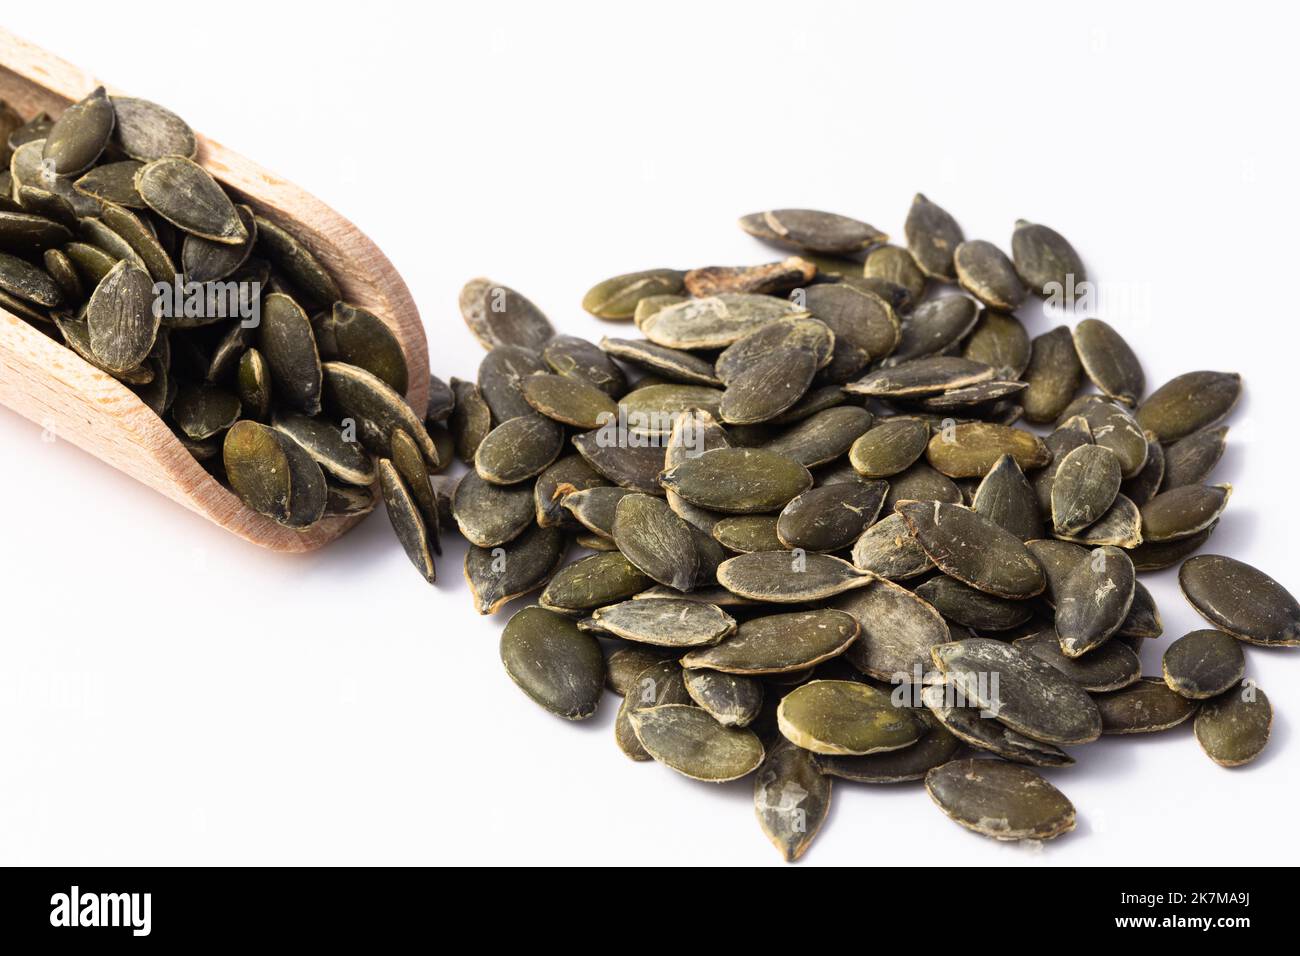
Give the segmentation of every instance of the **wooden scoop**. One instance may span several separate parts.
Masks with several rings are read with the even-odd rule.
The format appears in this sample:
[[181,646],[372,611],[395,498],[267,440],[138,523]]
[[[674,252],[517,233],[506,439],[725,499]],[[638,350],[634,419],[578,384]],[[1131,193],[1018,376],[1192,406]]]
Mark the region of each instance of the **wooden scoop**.
[[[234,494],[211,477],[184,448],[163,421],[122,384],[32,326],[0,308],[0,402],[188,508],[249,541],[279,551],[309,551],[334,539],[358,521],[357,517],[327,518],[302,533],[282,526],[246,508]],[[311,195],[200,134],[197,160],[233,195],[304,242],[336,278],[345,300],[374,312],[393,330],[404,350],[411,382],[406,399],[420,413],[427,403],[429,379],[427,343],[418,311],[405,284],[379,249],[351,223]],[[26,117],[43,109],[54,116],[101,84],[81,70],[0,29],[0,96]]]

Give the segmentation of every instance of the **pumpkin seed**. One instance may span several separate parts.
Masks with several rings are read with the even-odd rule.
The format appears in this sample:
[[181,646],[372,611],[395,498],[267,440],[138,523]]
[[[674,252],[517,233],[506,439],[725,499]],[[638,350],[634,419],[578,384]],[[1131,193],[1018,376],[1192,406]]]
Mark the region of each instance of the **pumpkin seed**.
[[916,500],[925,501],[940,501],[952,504],[957,504],[963,501],[962,492],[953,481],[932,468],[924,462],[917,462],[901,474],[890,478],[890,491],[882,510],[885,513],[893,512],[900,501]]
[[736,630],[736,621],[715,605],[692,600],[664,598],[625,601],[596,609],[591,616],[592,623],[602,631],[635,642],[665,647],[690,648],[711,646],[726,638]]
[[606,686],[619,696],[626,696],[634,690],[636,677],[654,665],[667,661],[675,665],[675,660],[670,660],[672,652],[651,646],[632,645],[618,648],[610,653],[606,660]]
[[782,209],[746,215],[740,219],[740,227],[752,236],[782,247],[828,255],[850,255],[887,240],[887,236],[868,224],[848,217],[821,211],[802,209]]
[[255,249],[287,278],[308,304],[324,308],[343,298],[336,282],[330,273],[305,244],[287,230],[259,214],[255,219],[256,240]]
[[1273,713],[1267,695],[1249,681],[1241,686],[1203,704],[1197,711],[1194,726],[1195,735],[1205,752],[1219,765],[1227,767],[1240,766],[1253,760],[1265,747],[1270,735]]
[[933,563],[910,530],[901,514],[893,513],[886,516],[863,533],[854,545],[852,555],[852,563],[859,568],[891,581],[902,580],[918,576],[933,568]]
[[479,445],[491,429],[491,412],[477,384],[452,377],[450,387],[454,396],[454,406],[450,418],[450,428],[455,437],[457,457],[468,463],[473,461]]
[[805,311],[789,301],[769,296],[734,293],[725,293],[700,299],[693,299],[661,309],[648,318],[641,328],[644,335],[654,343],[668,348],[681,349],[725,348],[761,324],[779,318],[807,315]]
[[631,436],[626,440],[609,440],[604,428],[573,435],[572,443],[585,460],[600,474],[617,485],[646,494],[663,494],[658,478],[664,466],[664,447],[654,439],[644,439],[645,444]]
[[1227,484],[1211,485],[1191,485],[1175,488],[1158,494],[1141,508],[1142,531],[1144,540],[1158,543],[1186,538],[1204,530],[1216,522],[1222,514],[1232,493],[1232,486]]
[[1023,471],[1045,466],[1051,462],[1051,453],[1041,439],[1029,432],[1009,426],[978,422],[970,422],[943,429],[932,437],[927,447],[927,459],[934,468],[951,478],[980,477],[987,475],[1003,455],[1010,455]]
[[499,345],[491,348],[480,364],[477,381],[484,399],[491,410],[494,423],[498,425],[516,417],[534,415],[534,410],[523,395],[522,386],[524,379],[535,374],[546,374],[547,367],[540,354],[532,348],[513,345]]
[[1118,548],[1107,546],[1092,551],[1086,560],[1078,562],[1064,577],[1057,596],[1056,627],[1064,653],[1070,658],[1077,658],[1101,645],[1117,632],[1129,613],[1135,587],[1135,572],[1131,559]]
[[1154,543],[1143,543],[1129,551],[1137,571],[1159,571],[1178,564],[1198,550],[1208,540],[1216,525],[1210,527],[1192,537],[1168,542]]
[[1099,693],[1121,689],[1137,681],[1141,675],[1141,663],[1136,653],[1118,640],[1108,641],[1081,657],[1069,657],[1061,650],[1061,642],[1054,629],[1050,628],[1013,641],[1013,646],[1052,666],[1090,693]]
[[440,554],[440,520],[437,501],[420,451],[414,440],[405,431],[398,429],[393,432],[390,459],[421,514],[434,551]]
[[763,684],[759,680],[712,670],[684,670],[683,677],[686,689],[692,700],[722,725],[728,727],[745,727],[758,716],[764,697]]
[[835,608],[850,615],[859,625],[861,639],[851,644],[846,652],[846,658],[857,670],[879,680],[901,683],[918,683],[931,667],[931,650],[952,640],[949,627],[937,610],[922,598],[900,586],[883,580],[875,580],[866,587],[843,595],[832,603]]
[[1129,549],[1135,548],[1143,542],[1141,514],[1136,505],[1123,494],[1119,494],[1110,508],[1095,522],[1077,534],[1060,534],[1064,540],[1096,547],[1111,546]]
[[929,772],[925,777],[927,791],[936,804],[954,821],[974,832],[1000,840],[1048,840],[1074,829],[1076,816],[1074,807],[1062,793],[1036,773],[1022,766],[993,760],[964,759],[952,761]]
[[1073,337],[1067,326],[1061,326],[1036,337],[1031,341],[1030,360],[1022,378],[1029,384],[1019,397],[1027,420],[1039,424],[1057,420],[1076,395],[1082,380],[1083,370],[1074,346]]
[[[136,173],[135,188],[150,210],[183,231],[215,242],[241,245],[247,241],[248,234],[231,200],[206,170],[184,156],[169,155],[149,162]],[[259,219],[259,233],[263,223]]]
[[589,718],[596,710],[604,684],[605,664],[597,639],[580,631],[571,620],[537,607],[528,607],[513,615],[503,631],[500,646],[500,656],[509,676],[529,698],[553,714],[571,720]]
[[985,364],[954,356],[931,356],[910,361],[893,368],[875,370],[857,381],[846,385],[846,390],[852,393],[889,400],[924,397],[952,389],[994,380],[997,371]]
[[1172,442],[1219,423],[1229,414],[1240,398],[1241,390],[1241,378],[1239,374],[1210,371],[1197,371],[1180,375],[1161,386],[1142,403],[1136,414],[1137,422],[1141,427],[1154,433],[1161,442]]
[[1073,334],[1075,346],[1084,371],[1101,392],[1110,398],[1133,406],[1144,392],[1145,378],[1140,363],[1131,348],[1111,326],[1099,319],[1085,319],[1076,326]]
[[45,270],[16,257],[0,252],[0,289],[26,300],[48,307],[56,307],[63,302],[63,294],[59,286]]
[[445,382],[436,376],[430,374],[429,397],[429,403],[426,413],[426,423],[441,423],[449,420],[455,408],[456,398],[454,390]]
[[828,552],[849,547],[876,519],[888,489],[885,481],[872,481],[859,484],[838,484],[810,489],[790,501],[781,512],[776,525],[776,534],[784,548]]
[[1121,491],[1136,504],[1140,507],[1144,505],[1161,490],[1166,468],[1166,455],[1163,448],[1152,433],[1147,433],[1148,453],[1146,462],[1138,473],[1121,485]]
[[1009,600],[986,594],[945,575],[940,575],[924,582],[916,588],[915,593],[936,608],[947,620],[966,627],[982,631],[1006,631],[1021,625],[1032,616],[1033,610],[1026,602]]
[[839,755],[864,755],[901,749],[915,743],[921,737],[922,725],[907,709],[895,706],[887,693],[862,683],[838,680],[814,680],[793,690],[782,699],[777,712],[778,725],[782,735],[793,744],[818,754]]
[[1226,445],[1227,426],[1221,426],[1202,429],[1172,443],[1164,452],[1164,466],[1160,488],[1167,490],[1201,483],[1207,478],[1223,455]]
[[699,386],[676,384],[655,384],[637,388],[623,397],[618,405],[626,419],[628,430],[634,435],[668,438],[678,414],[697,408],[716,418],[718,414],[722,393],[715,389]]
[[180,387],[172,406],[172,417],[184,433],[193,440],[201,441],[224,432],[240,417],[241,407],[238,397],[226,389],[208,384],[196,385],[187,384]]
[[1120,690],[1098,695],[1094,698],[1102,720],[1103,732],[1107,734],[1127,734],[1156,732],[1169,729],[1189,719],[1197,711],[1197,704],[1172,691],[1161,678],[1145,677]]
[[73,183],[75,189],[94,198],[132,209],[143,209],[147,207],[135,188],[135,175],[144,164],[136,160],[122,160],[93,167]]
[[887,300],[867,290],[840,284],[823,284],[809,287],[801,292],[804,305],[813,316],[829,328],[835,337],[831,361],[819,373],[823,381],[840,384],[848,382],[872,361],[890,355],[898,345],[901,333],[899,320]]
[[882,364],[887,368],[915,359],[944,353],[970,334],[980,317],[978,304],[968,296],[957,294],[941,296],[919,304],[902,324],[899,345]]
[[965,358],[992,366],[1002,375],[1012,379],[1017,379],[1027,370],[1031,356],[1031,342],[1028,334],[1022,323],[1012,315],[986,309],[966,341],[961,354]]
[[827,555],[797,551],[772,551],[743,554],[725,561],[717,569],[718,584],[740,596],[775,603],[798,603],[821,600],[850,589],[869,585],[875,577],[856,568],[844,560]]
[[79,101],[69,106],[51,127],[45,137],[42,158],[49,171],[60,176],[80,174],[93,165],[103,151],[112,133],[115,121],[114,110],[102,85]]
[[1042,537],[1043,521],[1039,512],[1036,494],[1011,455],[1003,455],[978,485],[972,498],[972,510],[986,517],[1024,541]]
[[669,269],[654,269],[617,276],[599,283],[586,293],[582,301],[582,307],[596,317],[611,320],[627,320],[632,318],[638,303],[644,299],[655,296],[676,295],[682,291],[685,272]]
[[1137,581],[1135,585],[1134,598],[1128,615],[1116,634],[1140,638],[1152,638],[1160,636],[1163,630],[1162,623],[1158,609],[1151,594],[1141,582]]
[[995,596],[1016,599],[1031,597],[1042,592],[1047,583],[1042,566],[1017,537],[981,515],[958,505],[939,502],[900,502],[897,507],[923,549],[940,570],[966,584]]
[[531,491],[523,484],[504,486],[487,482],[474,471],[469,471],[458,484],[452,498],[452,512],[461,534],[474,545],[483,548],[493,548],[513,540],[533,525],[534,511]]
[[1111,450],[1100,445],[1084,444],[1067,453],[1058,466],[1051,485],[1051,495],[1053,526],[1057,533],[1064,534],[1078,533],[1096,522],[1110,509],[1119,493],[1122,478],[1119,461]]
[[688,352],[663,347],[647,341],[609,338],[605,336],[599,343],[602,350],[612,356],[659,374],[665,378],[689,384],[708,385],[720,385],[712,364]]
[[436,576],[432,541],[416,500],[392,461],[382,457],[378,463],[381,491],[392,528],[412,564],[429,583],[434,583]]
[[563,447],[564,431],[559,425],[540,415],[532,414],[505,420],[485,436],[475,453],[474,464],[476,472],[486,480],[496,484],[508,485],[534,478],[546,469],[559,455]]
[[628,718],[639,742],[655,760],[690,778],[707,782],[722,783],[745,776],[757,769],[764,757],[764,748],[757,736],[743,728],[722,726],[701,708],[678,704],[665,705],[629,711]]
[[249,508],[280,523],[286,523],[290,516],[291,482],[289,464],[284,444],[270,428],[247,419],[235,423],[226,433],[222,447],[224,468],[232,489]]
[[1014,763],[1048,767],[1063,767],[1073,765],[1074,760],[1058,747],[1029,738],[1017,733],[986,714],[977,705],[969,703],[952,681],[946,679],[940,683],[927,685],[921,688],[921,698],[933,718],[957,739],[981,750],[988,751]]
[[1203,700],[1223,694],[1240,683],[1245,671],[1245,659],[1241,643],[1227,633],[1212,629],[1195,630],[1173,642],[1166,650],[1162,659],[1162,672],[1166,684],[1177,693],[1192,700]]
[[855,440],[849,451],[849,461],[857,472],[868,478],[888,478],[903,472],[915,463],[925,451],[929,440],[929,429],[924,423],[914,418],[900,417],[883,420]]
[[562,561],[566,548],[566,537],[560,529],[533,526],[511,541],[491,549],[471,546],[465,558],[465,574],[478,612],[485,615],[493,614],[509,601],[542,587]]
[[118,262],[97,285],[88,302],[86,312],[90,349],[98,360],[110,371],[123,372],[139,365],[153,348],[160,324],[155,308],[152,282],[147,273],[127,262]]
[[982,240],[971,240],[960,243],[954,251],[954,265],[959,284],[988,307],[1006,312],[1014,311],[1025,299],[1026,289],[1011,260],[992,243]]
[[581,525],[594,533],[612,539],[613,521],[618,501],[623,497],[636,493],[630,489],[612,486],[599,486],[566,494],[561,500],[563,507],[572,514]]
[[807,392],[817,371],[817,356],[809,350],[800,348],[787,348],[766,354],[755,361],[743,371],[732,376],[717,408],[720,417],[729,424],[752,424],[771,420],[794,406]]
[[612,532],[615,543],[631,562],[650,578],[680,591],[688,591],[693,587],[700,570],[699,559],[690,525],[674,514],[663,499],[643,494],[625,496],[617,502]]
[[191,129],[179,116],[151,101],[131,97],[113,96],[111,100],[116,121],[113,130],[113,143],[123,153],[139,162],[150,162],[168,156],[178,156],[193,159],[197,151],[197,138]]
[[785,862],[795,862],[805,853],[829,814],[832,786],[831,780],[822,774],[812,754],[796,746],[780,743],[768,753],[755,778],[754,791],[755,812],[764,833],[781,854]]
[[1257,569],[1243,562],[1221,555],[1202,555],[1188,559],[1179,570],[1179,585],[1184,595],[1199,614],[1215,627],[1249,643],[1267,646],[1300,646],[1300,604],[1281,584]]
[[742,514],[778,510],[812,485],[812,477],[807,468],[788,457],[765,449],[735,448],[718,448],[686,460],[664,472],[659,478],[663,488],[673,491],[689,503],[720,512]]
[[[276,388],[294,405],[309,415],[317,415],[321,410],[322,367],[310,321],[304,310],[290,296],[271,292],[263,301],[261,322],[258,328],[258,346],[271,369]],[[418,424],[413,430],[424,431]],[[430,462],[437,465],[436,458]]]
[[557,335],[542,350],[543,361],[556,373],[566,378],[595,387],[612,398],[617,398],[627,390],[626,377],[622,371],[601,349],[591,342],[575,336]]
[[334,358],[370,372],[399,394],[405,394],[408,387],[408,373],[405,356],[399,341],[390,328],[372,312],[337,300],[333,305],[330,320],[330,328],[333,336]]
[[633,321],[638,330],[642,329],[652,316],[666,307],[687,301],[689,297],[683,295],[665,294],[647,296],[638,302],[633,314]]
[[[736,630],[714,645],[693,650],[682,658],[682,665],[689,669],[704,669],[743,675],[769,675],[800,671],[841,654],[859,634],[858,622],[850,615],[839,610],[821,609],[817,610],[758,617],[742,622]],[[632,603],[643,604],[656,602],[642,600]]]
[[723,518],[715,523],[711,532],[714,538],[728,550],[739,553],[751,553],[761,551],[784,551],[787,547],[778,536],[777,529],[778,517],[771,515],[736,515]]
[[953,217],[922,194],[917,193],[912,202],[904,227],[907,247],[918,268],[928,277],[945,281],[955,281],[956,275],[953,259],[954,252],[964,239],[961,228]]
[[1067,240],[1054,230],[1044,225],[1018,220],[1011,241],[1012,255],[1016,270],[1026,285],[1035,292],[1047,296],[1078,288],[1086,281],[1086,272],[1080,257]]
[[1011,730],[1038,741],[1060,745],[1080,744],[1095,740],[1102,733],[1102,720],[1097,706],[1080,687],[1055,668],[1011,645],[991,639],[975,638],[941,645],[933,649],[931,657],[968,700],[988,711]]
[[101,217],[105,225],[121,236],[138,256],[154,281],[164,283],[174,282],[177,271],[175,264],[150,227],[129,210],[110,203],[103,203]]
[[684,686],[684,671],[675,660],[662,660],[648,666],[635,676],[616,715],[614,730],[616,744],[631,760],[646,761],[653,759],[637,738],[630,720],[630,713],[635,710],[670,704],[691,705],[692,701]]
[[814,760],[824,775],[861,783],[886,784],[906,782],[923,779],[928,771],[950,761],[961,748],[962,741],[941,724],[927,711],[913,710],[913,717],[926,727],[921,738],[914,744],[900,750],[862,756],[814,755]]
[[871,250],[864,263],[863,274],[865,278],[886,281],[903,288],[907,291],[911,302],[919,301],[925,290],[926,277],[908,251],[900,247],[884,245]]
[[811,282],[816,273],[816,265],[799,257],[790,257],[782,261],[755,266],[698,268],[688,271],[684,278],[685,289],[693,296],[702,297],[723,293],[779,294]]
[[79,275],[71,261],[63,251],[56,249],[49,249],[44,252],[42,259],[46,271],[58,287],[64,300],[73,303],[81,303],[85,298],[85,290]]
[[[117,259],[95,246],[79,242],[69,242],[61,247],[84,284],[91,287],[97,285],[117,263]],[[4,213],[0,213],[1,219]]]
[[857,406],[847,405],[824,410],[784,430],[765,444],[768,452],[793,460],[809,468],[829,463],[846,454],[856,440],[870,428],[873,420],[871,413]]
[[540,605],[557,613],[577,614],[589,612],[608,604],[629,598],[651,584],[651,580],[643,574],[618,551],[594,554],[578,560],[562,568],[550,579],[539,598]]
[[605,485],[604,479],[598,474],[578,454],[568,454],[558,459],[540,475],[534,485],[533,494],[537,523],[542,526],[575,525],[574,521],[564,509],[563,504],[564,497],[575,492]]
[[561,423],[585,429],[596,428],[617,413],[617,405],[607,394],[596,387],[577,380],[554,374],[539,373],[529,376],[521,382],[522,392],[529,405],[545,416]]

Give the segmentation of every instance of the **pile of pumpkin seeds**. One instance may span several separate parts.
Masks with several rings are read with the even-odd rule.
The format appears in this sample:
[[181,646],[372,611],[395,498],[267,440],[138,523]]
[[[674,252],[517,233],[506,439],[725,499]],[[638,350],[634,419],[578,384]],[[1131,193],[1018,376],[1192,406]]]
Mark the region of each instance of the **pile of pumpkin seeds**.
[[[630,760],[653,760],[693,779],[718,783],[753,775],[757,821],[787,861],[803,854],[828,814],[833,778],[863,784],[919,783],[956,823],[997,840],[1048,840],[1074,828],[1075,806],[1035,769],[1071,767],[1102,734],[1155,733],[1191,721],[1204,752],[1224,767],[1251,761],[1268,741],[1269,699],[1247,677],[1243,646],[1300,644],[1300,603],[1264,573],[1225,556],[1199,555],[1226,507],[1232,487],[1210,481],[1242,383],[1235,373],[1191,371],[1148,393],[1140,361],[1115,328],[1093,317],[1032,335],[1015,313],[1027,300],[1086,283],[1084,264],[1063,236],[1043,225],[1016,222],[1008,255],[989,241],[968,241],[950,214],[918,194],[905,221],[903,247],[867,223],[824,212],[782,209],[743,217],[741,227],[788,256],[759,266],[648,270],[601,281],[582,300],[590,314],[637,329],[592,342],[559,333],[524,295],[482,278],[464,286],[461,312],[486,352],[475,382],[451,380],[455,453],[472,466],[451,495],[450,516],[472,544],[464,569],[480,613],[492,613],[522,594],[541,593],[507,622],[499,649],[509,677],[538,705],[569,720],[592,717],[607,687],[623,698],[614,723],[615,743]],[[1138,575],[1180,564],[1183,593],[1210,625],[1169,644],[1161,676],[1142,676],[1138,650],[1163,634],[1160,613]]]
[[[33,325],[130,389],[168,425],[192,456],[253,509],[293,529],[307,529],[326,516],[362,514],[374,508],[376,476],[388,487],[428,487],[428,474],[452,459],[450,433],[436,437],[406,404],[407,364],[400,343],[384,322],[366,309],[344,302],[335,278],[294,234],[231,195],[196,161],[200,141],[177,115],[147,100],[107,95],[101,87],[54,118],[44,113],[26,119],[0,100],[0,307]],[[425,507],[430,497],[406,494]]]

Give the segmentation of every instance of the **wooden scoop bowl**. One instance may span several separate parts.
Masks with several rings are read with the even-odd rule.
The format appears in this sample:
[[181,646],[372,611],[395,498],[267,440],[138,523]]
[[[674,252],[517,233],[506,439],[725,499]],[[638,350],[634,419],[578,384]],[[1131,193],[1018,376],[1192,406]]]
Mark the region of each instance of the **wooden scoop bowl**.
[[[286,528],[248,509],[234,494],[211,477],[184,448],[169,429],[131,390],[32,326],[0,308],[0,402],[188,508],[248,541],[279,551],[309,551],[331,541],[357,522],[357,517],[326,518],[304,532]],[[427,401],[429,380],[427,343],[419,314],[405,283],[379,249],[351,223],[311,195],[200,134],[197,161],[242,202],[299,237],[334,275],[347,301],[371,310],[393,330],[405,351],[411,385],[406,397],[412,408],[422,411]],[[0,96],[26,117],[44,110],[57,117],[67,105],[84,97],[100,83],[85,72],[0,29]]]

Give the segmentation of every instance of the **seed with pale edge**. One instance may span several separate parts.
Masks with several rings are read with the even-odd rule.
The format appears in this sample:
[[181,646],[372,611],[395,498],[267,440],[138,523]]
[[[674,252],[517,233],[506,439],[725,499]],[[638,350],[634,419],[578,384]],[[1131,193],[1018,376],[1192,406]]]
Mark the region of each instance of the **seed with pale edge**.
[[1001,250],[991,243],[983,240],[974,240],[961,243],[954,251],[954,263],[958,281],[961,286],[989,307],[1009,312],[1015,310],[1024,300],[1026,293],[1025,287],[1012,262]]
[[767,755],[755,778],[754,789],[755,812],[763,832],[778,850],[786,862],[792,862],[800,858],[812,842],[829,814],[832,786],[830,778],[822,774],[812,753],[787,743],[778,743]]
[[1043,532],[1043,520],[1039,511],[1037,495],[1012,456],[1004,454],[977,486],[971,502],[972,509],[1024,541],[1041,537]]
[[955,250],[963,241],[964,237],[960,226],[950,214],[918,192],[912,202],[904,227],[907,247],[920,270],[932,278],[953,281],[956,277],[953,256]]
[[1051,453],[1040,438],[1027,431],[1009,426],[980,422],[969,422],[942,429],[931,438],[927,448],[927,459],[934,468],[951,478],[982,477],[990,471],[1004,454],[1012,456],[1022,471],[1043,467],[1051,461]]
[[118,373],[137,367],[145,359],[153,347],[160,324],[154,307],[153,284],[147,272],[123,260],[112,268],[96,287],[86,307],[90,349],[105,368]]
[[1121,690],[1095,696],[1095,703],[1101,715],[1104,734],[1128,734],[1157,732],[1169,729],[1189,719],[1197,711],[1197,703],[1172,691],[1161,678],[1145,677]]
[[699,558],[690,526],[673,512],[663,499],[643,494],[625,496],[617,503],[612,531],[614,541],[631,562],[652,579],[682,592],[693,588],[700,569]]
[[470,471],[459,482],[453,494],[451,505],[454,518],[462,535],[473,544],[486,549],[514,540],[534,523],[534,509],[530,490],[524,484],[504,486],[485,481],[476,472]]
[[776,533],[784,547],[826,552],[837,551],[850,546],[876,519],[888,489],[888,484],[882,480],[817,487],[804,492],[785,506],[778,519]]
[[1070,329],[1064,325],[1032,339],[1029,364],[1022,377],[1029,385],[1019,398],[1027,421],[1040,424],[1055,421],[1077,394],[1083,374]]
[[908,527],[902,515],[893,513],[886,516],[864,532],[854,544],[852,554],[852,561],[855,566],[889,580],[902,580],[918,576],[933,568],[933,564]]
[[710,670],[684,670],[683,677],[686,689],[692,700],[722,725],[730,727],[741,727],[749,725],[759,714],[764,698],[763,683],[757,679]]
[[1258,569],[1235,559],[1218,555],[1201,555],[1188,559],[1179,570],[1179,584],[1187,600],[1210,624],[1248,643],[1270,646],[1300,646],[1300,603],[1279,583]]
[[1033,608],[1028,602],[1009,600],[984,593],[944,574],[929,579],[916,587],[915,594],[936,608],[949,622],[980,631],[1007,631],[1027,621],[1033,613]]
[[884,242],[888,237],[867,223],[834,213],[804,209],[782,209],[746,215],[740,219],[741,228],[751,235],[780,246],[829,255],[844,255],[858,252],[878,243]]
[[571,620],[537,607],[527,607],[515,614],[506,625],[500,642],[500,654],[508,675],[528,697],[553,714],[572,720],[589,718],[596,710],[604,684],[605,663],[599,644],[595,638],[581,632]]
[[217,242],[239,245],[247,241],[248,234],[234,205],[221,187],[205,169],[184,156],[167,156],[148,163],[137,172],[135,182],[137,191],[152,211],[185,232]]
[[1111,640],[1078,658],[1069,657],[1062,651],[1059,638],[1052,628],[1013,641],[1013,646],[1053,666],[1091,694],[1120,689],[1137,681],[1141,675],[1141,663],[1136,653],[1121,641]]
[[1166,490],[1202,482],[1207,478],[1224,453],[1228,428],[1222,426],[1203,429],[1173,443],[1164,452],[1164,466],[1161,489]]
[[928,684],[921,688],[921,699],[934,719],[963,742],[978,749],[989,752],[1016,763],[1047,767],[1071,766],[1075,760],[1058,747],[1028,738],[1006,727],[976,703],[969,701],[949,678],[939,683]]
[[855,470],[869,478],[887,478],[905,471],[924,453],[930,436],[929,429],[925,423],[913,418],[899,417],[882,421],[858,438],[850,448],[849,460]]
[[718,448],[686,460],[661,474],[660,483],[689,502],[704,508],[729,513],[749,513],[777,511],[812,485],[812,477],[807,468],[786,456],[765,449],[742,448]]
[[322,368],[310,320],[303,309],[289,296],[277,292],[265,296],[258,333],[258,346],[270,366],[276,389],[290,402],[309,415],[316,415],[321,408]]
[[777,715],[780,732],[790,742],[814,753],[834,755],[863,755],[896,750],[915,744],[924,728],[908,709],[896,706],[888,693],[862,683],[837,680],[814,680],[793,690],[781,700]]
[[1069,534],[1081,531],[1098,520],[1110,508],[1119,492],[1122,479],[1119,461],[1111,450],[1102,446],[1085,444],[1069,452],[1058,465],[1051,486],[1052,514],[1054,528],[1059,533]]
[[619,552],[611,551],[582,558],[562,568],[553,575],[539,597],[539,603],[548,609],[563,613],[582,613],[629,598],[653,583]]
[[1142,403],[1135,414],[1140,427],[1155,433],[1161,442],[1171,442],[1218,423],[1230,413],[1240,397],[1242,388],[1240,374],[1212,371],[1195,371],[1178,376],[1161,386]]
[[139,162],[148,162],[172,155],[193,158],[197,151],[197,139],[191,128],[176,114],[150,101],[138,98],[115,96],[111,98],[116,118],[113,141],[126,155]]
[[791,551],[769,551],[740,555],[723,562],[717,569],[717,582],[732,592],[743,597],[775,603],[798,603],[821,600],[854,588],[866,586],[876,579],[870,573],[859,570],[846,561],[829,555]]
[[1216,763],[1226,767],[1240,766],[1253,760],[1265,747],[1270,736],[1273,714],[1269,698],[1249,681],[1241,686],[1228,691],[1216,699],[1208,701],[1199,708],[1194,725],[1194,732],[1203,749]]
[[663,598],[625,601],[596,609],[591,619],[601,630],[618,637],[646,644],[668,647],[698,647],[714,645],[735,632],[737,625],[735,620],[715,605],[693,600]]
[[385,458],[378,461],[378,469],[382,494],[393,530],[412,564],[429,583],[433,583],[436,578],[431,539],[414,497],[391,461]]
[[1227,484],[1213,485],[1189,485],[1176,488],[1158,494],[1141,508],[1142,535],[1144,540],[1156,543],[1171,541],[1189,537],[1216,523],[1226,507],[1232,492],[1232,486]]
[[510,419],[499,425],[486,435],[478,447],[474,458],[475,469],[480,476],[493,483],[506,485],[521,482],[541,474],[559,455],[563,448],[564,431],[561,426],[541,415],[531,414]]
[[630,320],[639,301],[651,296],[679,294],[683,288],[684,273],[678,270],[666,269],[653,269],[613,277],[598,284],[588,291],[582,301],[582,307],[591,314],[603,319],[616,320]]
[[469,585],[479,614],[493,614],[509,601],[542,587],[562,561],[567,545],[567,536],[559,529],[533,526],[518,537],[499,548],[470,547],[465,559],[464,573]]
[[853,642],[859,631],[857,621],[850,615],[838,610],[821,609],[812,611],[772,615],[750,619],[742,623],[735,631],[713,646],[692,651],[682,658],[683,666],[695,669],[711,669],[728,673],[756,675],[786,673],[802,670],[842,653]]
[[758,737],[747,729],[724,727],[705,711],[697,707],[677,704],[665,705],[631,711],[628,716],[638,741],[655,760],[692,779],[718,783],[738,779],[756,770],[764,758],[764,748]]
[[963,759],[953,761],[930,771],[926,777],[926,789],[933,800],[951,819],[974,832],[1000,840],[1048,840],[1070,831],[1075,827],[1076,815],[1074,807],[1062,793],[1036,773],[1024,767],[994,760]]
[[1132,603],[1136,580],[1132,561],[1121,549],[1107,546],[1094,550],[1067,573],[1056,596],[1056,627],[1064,654],[1077,659],[1105,642],[1118,631],[1126,618]]
[[90,167],[102,153],[113,131],[115,120],[114,110],[103,87],[99,87],[84,98],[68,107],[46,134],[42,157],[51,173],[61,176],[77,175]]
[[288,460],[280,440],[270,428],[245,419],[235,423],[226,433],[223,443],[223,458],[225,470],[232,489],[249,508],[279,522],[287,521],[290,514],[291,483]]
[[1212,628],[1193,631],[1173,642],[1166,650],[1162,659],[1162,671],[1166,684],[1174,691],[1189,699],[1202,700],[1225,693],[1240,682],[1245,673],[1245,658],[1241,643],[1227,633]]
[[900,502],[897,507],[926,553],[942,571],[975,588],[1001,597],[1020,599],[1034,596],[1042,592],[1047,583],[1042,566],[1017,537],[981,515],[958,505],[937,502]]
[[927,772],[950,761],[961,748],[962,741],[925,711],[915,710],[912,715],[926,727],[922,737],[914,744],[900,750],[861,756],[815,755],[814,759],[823,774],[859,783],[886,784],[907,782],[923,779]]
[[1135,405],[1144,392],[1145,378],[1140,362],[1127,342],[1108,324],[1100,320],[1091,318],[1081,321],[1075,328],[1073,334],[1076,350],[1085,373],[1104,395],[1131,405]]

